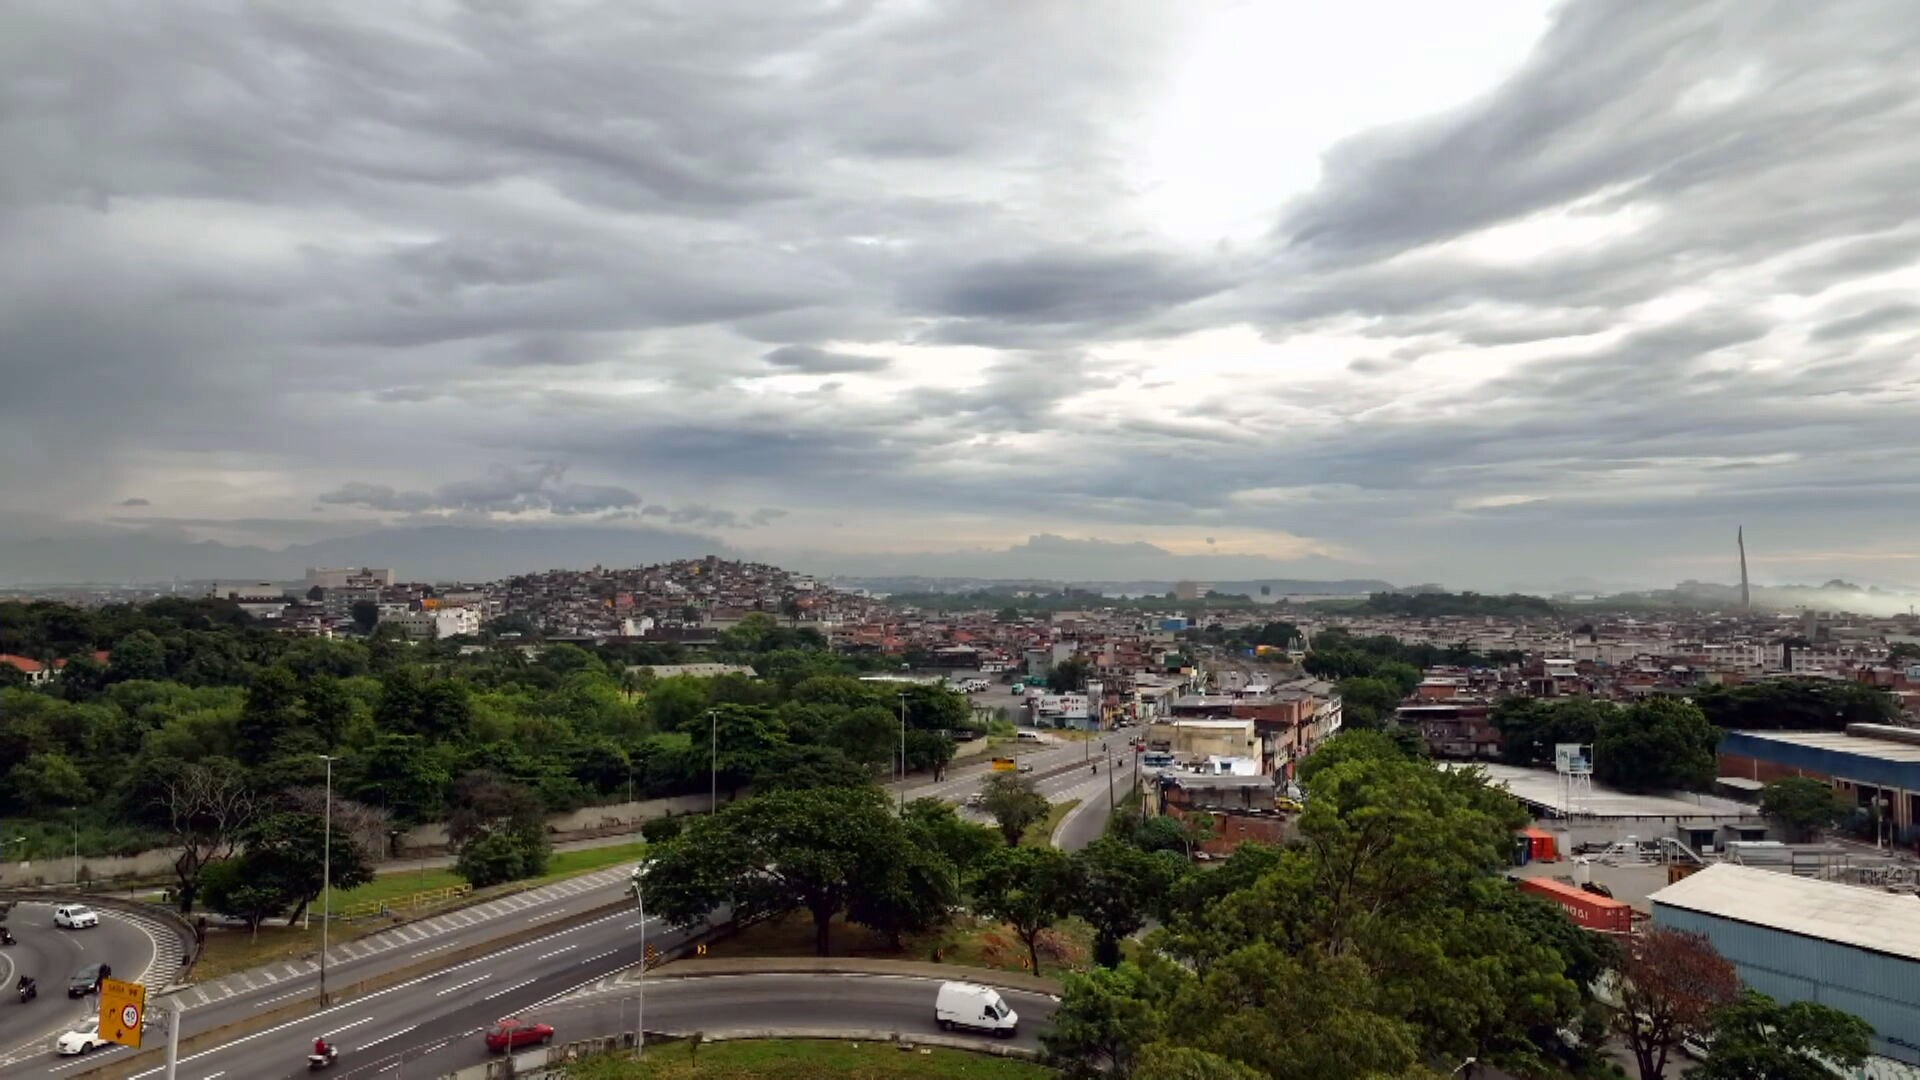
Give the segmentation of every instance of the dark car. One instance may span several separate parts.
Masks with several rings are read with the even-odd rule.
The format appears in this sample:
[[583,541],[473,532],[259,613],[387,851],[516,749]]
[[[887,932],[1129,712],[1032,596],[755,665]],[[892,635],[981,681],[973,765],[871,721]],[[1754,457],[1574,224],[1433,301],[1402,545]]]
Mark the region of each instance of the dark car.
[[106,964],[94,964],[82,968],[75,972],[68,982],[68,993],[70,998],[78,998],[98,991],[103,981],[111,976],[111,966]]
[[555,1033],[553,1027],[546,1024],[509,1017],[500,1020],[485,1033],[485,1045],[490,1052],[503,1052],[534,1044],[546,1044],[551,1042]]

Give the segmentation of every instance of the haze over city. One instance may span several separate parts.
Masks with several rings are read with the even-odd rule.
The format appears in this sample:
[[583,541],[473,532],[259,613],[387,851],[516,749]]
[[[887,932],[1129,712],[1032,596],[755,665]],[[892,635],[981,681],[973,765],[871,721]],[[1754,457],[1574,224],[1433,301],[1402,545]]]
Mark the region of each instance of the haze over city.
[[1356,577],[1493,589],[1732,581],[1734,528],[1744,523],[1757,583],[1914,582],[1916,303],[1920,23],[1905,4],[1517,4],[1019,4],[982,19],[972,5],[769,4],[29,5],[0,14],[1,186],[0,566],[22,579],[220,574],[201,565],[325,542],[325,562],[384,561],[396,534],[431,552],[490,544],[513,569],[730,551],[812,570],[1010,576]]

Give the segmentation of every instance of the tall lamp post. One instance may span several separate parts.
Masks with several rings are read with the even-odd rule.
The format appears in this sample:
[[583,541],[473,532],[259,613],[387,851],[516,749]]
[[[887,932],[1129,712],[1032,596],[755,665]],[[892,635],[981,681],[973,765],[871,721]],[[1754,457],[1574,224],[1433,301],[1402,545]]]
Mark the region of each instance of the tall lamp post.
[[709,709],[707,713],[710,723],[710,815],[717,813],[717,710]]
[[636,1040],[637,1056],[644,1058],[644,1010],[645,976],[647,968],[646,924],[643,889],[645,863],[632,870],[631,883],[639,914],[641,960],[638,984],[636,1026]]
[[331,767],[335,759],[332,755],[319,755],[326,765],[325,804],[323,815],[323,885],[322,893],[323,905],[322,945],[319,962],[319,996],[322,1006],[328,1004],[326,985],[326,971],[327,955],[330,932],[330,849],[331,797]]
[[899,813],[904,816],[904,800],[907,776],[906,737],[907,695],[904,691],[897,695],[900,704],[899,745]]

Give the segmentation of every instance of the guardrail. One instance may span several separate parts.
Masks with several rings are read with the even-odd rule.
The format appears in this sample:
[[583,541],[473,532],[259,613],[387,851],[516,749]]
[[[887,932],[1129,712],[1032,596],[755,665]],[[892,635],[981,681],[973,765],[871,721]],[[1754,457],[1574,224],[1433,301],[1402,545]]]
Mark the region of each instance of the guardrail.
[[471,884],[462,884],[420,891],[396,899],[368,901],[344,907],[333,913],[333,917],[345,922],[391,914],[396,911],[408,911],[437,904],[469,894],[473,888]]

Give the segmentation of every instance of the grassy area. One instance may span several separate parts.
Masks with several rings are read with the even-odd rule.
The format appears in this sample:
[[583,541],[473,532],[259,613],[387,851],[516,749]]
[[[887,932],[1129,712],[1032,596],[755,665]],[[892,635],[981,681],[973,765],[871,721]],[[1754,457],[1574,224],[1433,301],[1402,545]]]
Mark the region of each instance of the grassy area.
[[1050,846],[1053,833],[1063,819],[1080,804],[1081,800],[1072,799],[1052,804],[1048,814],[1044,819],[1031,827],[1022,835],[1021,846],[1038,847]]
[[[316,919],[311,929],[278,925],[263,926],[255,937],[242,930],[210,928],[204,950],[194,969],[195,980],[203,981],[273,962],[294,960],[319,951],[322,932]],[[442,907],[462,904],[640,859],[646,845],[637,843],[560,852],[551,855],[547,873],[536,879],[478,891]],[[402,873],[383,876],[357,889],[336,891],[333,902],[337,909],[370,900],[394,902],[417,892],[465,883],[449,869],[431,869],[418,874]],[[337,945],[384,929],[401,920],[376,918],[334,925],[328,942]],[[412,918],[436,909],[426,908],[406,914]]]
[[568,1066],[567,1074],[575,1080],[728,1080],[896,1080],[1042,1080],[1057,1074],[1029,1062],[945,1049],[904,1050],[881,1044],[810,1040],[726,1041],[702,1046],[673,1044],[650,1050],[643,1062],[608,1056]]
[[[893,949],[885,937],[836,916],[830,936],[832,956],[939,962],[1016,972],[1026,970],[1026,949],[1015,934],[1003,924],[964,915],[939,932],[905,936],[902,949]],[[815,955],[813,922],[805,912],[795,912],[759,923],[732,938],[711,945],[709,955],[716,957],[798,957]],[[1042,975],[1055,975],[1067,970],[1083,970],[1092,964],[1092,928],[1077,919],[1068,919],[1051,931],[1042,955]]]

